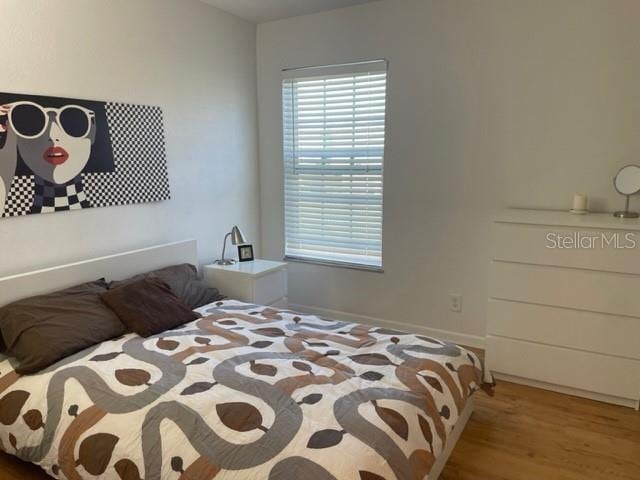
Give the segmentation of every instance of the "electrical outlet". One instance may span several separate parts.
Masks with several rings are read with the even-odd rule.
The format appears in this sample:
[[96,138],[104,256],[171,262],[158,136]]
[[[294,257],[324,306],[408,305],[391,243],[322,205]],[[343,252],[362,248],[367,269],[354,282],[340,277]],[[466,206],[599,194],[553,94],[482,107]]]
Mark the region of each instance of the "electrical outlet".
[[463,297],[459,294],[450,294],[449,298],[450,300],[450,310],[453,312],[461,312],[462,310]]

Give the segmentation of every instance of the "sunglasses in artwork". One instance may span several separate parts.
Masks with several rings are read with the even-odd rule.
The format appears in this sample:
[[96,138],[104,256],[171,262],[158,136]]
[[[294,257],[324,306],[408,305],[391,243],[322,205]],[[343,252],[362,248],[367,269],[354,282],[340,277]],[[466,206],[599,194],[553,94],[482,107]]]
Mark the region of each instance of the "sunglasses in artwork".
[[84,138],[90,135],[95,124],[95,112],[77,105],[67,105],[61,108],[45,108],[33,102],[21,101],[2,106],[8,117],[8,124],[19,137],[26,139],[34,139],[44,135],[53,121],[69,136],[75,138]]

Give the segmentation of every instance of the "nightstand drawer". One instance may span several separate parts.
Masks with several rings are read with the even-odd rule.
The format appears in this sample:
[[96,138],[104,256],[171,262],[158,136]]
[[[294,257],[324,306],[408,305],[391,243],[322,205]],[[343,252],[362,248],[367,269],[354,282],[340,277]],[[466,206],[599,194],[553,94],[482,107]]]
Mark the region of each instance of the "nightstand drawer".
[[205,265],[204,274],[209,285],[219,289],[220,293],[231,299],[262,305],[272,305],[276,303],[280,306],[286,304],[288,287],[286,263],[263,260],[254,260],[254,261],[229,265]]
[[282,269],[263,276],[256,279],[254,283],[254,302],[260,304],[268,305],[281,300],[287,296],[287,275],[286,270]]

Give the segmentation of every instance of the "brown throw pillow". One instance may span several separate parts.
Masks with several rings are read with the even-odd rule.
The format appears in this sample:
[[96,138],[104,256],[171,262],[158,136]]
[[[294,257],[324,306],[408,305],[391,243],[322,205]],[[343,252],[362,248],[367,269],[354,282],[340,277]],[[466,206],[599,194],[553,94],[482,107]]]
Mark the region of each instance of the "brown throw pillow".
[[199,316],[186,305],[173,293],[168,285],[160,279],[152,277],[142,278],[142,279],[130,282],[101,294],[101,298],[117,315],[124,324],[132,331],[143,337],[148,337],[179,326],[199,318]]
[[168,267],[143,274],[138,275],[126,280],[111,282],[110,289],[114,289],[140,279],[148,277],[155,277],[160,279],[166,283],[171,289],[174,294],[192,309],[195,309],[216,301],[222,298],[217,289],[207,286],[206,283],[198,279],[196,267],[190,264],[182,264]]
[[125,333],[125,328],[114,313],[101,302],[99,295],[107,290],[107,283],[103,279],[53,293],[24,299],[0,308],[0,329],[7,348],[7,354],[16,358],[20,364],[15,370],[21,374],[35,373],[70,355],[102,342],[119,336]]

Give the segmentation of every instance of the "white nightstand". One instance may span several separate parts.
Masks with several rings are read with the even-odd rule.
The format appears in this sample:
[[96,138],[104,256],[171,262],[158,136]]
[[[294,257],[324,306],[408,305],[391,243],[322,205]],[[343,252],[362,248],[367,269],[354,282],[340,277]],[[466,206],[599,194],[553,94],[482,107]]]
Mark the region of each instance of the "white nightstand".
[[288,293],[287,272],[287,263],[264,260],[255,260],[248,262],[239,262],[233,265],[220,265],[214,264],[204,266],[204,277],[209,285],[219,289],[220,293],[232,299],[263,305],[269,305],[286,306]]

